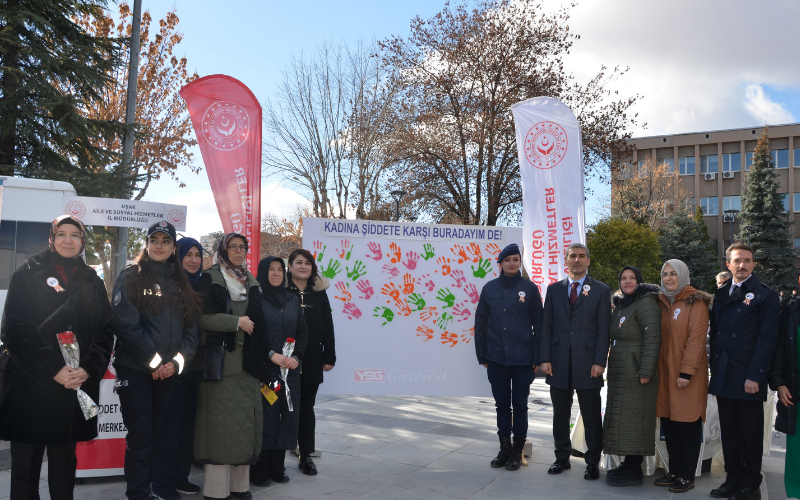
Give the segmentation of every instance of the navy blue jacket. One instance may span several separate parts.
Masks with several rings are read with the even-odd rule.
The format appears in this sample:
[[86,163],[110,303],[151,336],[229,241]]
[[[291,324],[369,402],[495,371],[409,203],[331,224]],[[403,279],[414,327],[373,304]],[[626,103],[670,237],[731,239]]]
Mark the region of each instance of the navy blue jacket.
[[488,282],[483,288],[475,315],[475,345],[478,362],[482,364],[492,362],[510,366],[526,365],[531,366],[539,364],[539,333],[541,325],[543,307],[539,290],[535,284],[518,276],[510,277],[502,276]]
[[[778,340],[778,327],[781,313],[781,309],[777,293],[758,279],[754,274],[730,295],[731,278],[715,292],[710,323],[711,375],[709,394],[739,400],[766,401],[768,369]],[[749,394],[744,391],[745,380],[750,380],[760,384],[758,394]],[[745,302],[748,293],[752,293],[753,297],[748,306]]]

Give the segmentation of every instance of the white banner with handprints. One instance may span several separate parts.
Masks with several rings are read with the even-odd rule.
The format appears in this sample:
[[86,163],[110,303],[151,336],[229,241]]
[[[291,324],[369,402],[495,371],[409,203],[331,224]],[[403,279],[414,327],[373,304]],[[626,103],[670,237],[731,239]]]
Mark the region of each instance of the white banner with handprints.
[[500,273],[496,260],[501,248],[510,243],[522,244],[521,228],[423,224],[375,221],[305,218],[303,222],[303,246],[314,255],[321,274],[330,280],[329,296],[335,328],[337,360],[335,369],[326,375],[320,391],[328,394],[466,396],[491,395],[485,369],[478,364],[474,348],[474,314],[482,287]]

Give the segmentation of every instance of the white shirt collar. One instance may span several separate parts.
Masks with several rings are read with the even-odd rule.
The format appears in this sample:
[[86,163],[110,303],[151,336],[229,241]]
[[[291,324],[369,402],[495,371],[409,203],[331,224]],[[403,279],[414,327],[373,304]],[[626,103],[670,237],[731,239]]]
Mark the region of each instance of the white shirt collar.
[[731,286],[729,290],[729,297],[737,287],[741,287],[746,281],[752,277],[752,272],[751,275],[747,278],[739,283],[735,283],[732,277],[732,282]]

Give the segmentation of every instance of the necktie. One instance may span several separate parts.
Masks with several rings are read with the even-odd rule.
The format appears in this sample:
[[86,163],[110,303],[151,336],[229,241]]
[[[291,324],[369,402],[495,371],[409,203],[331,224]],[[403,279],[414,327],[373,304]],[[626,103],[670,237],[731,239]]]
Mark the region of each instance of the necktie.
[[578,295],[577,294],[577,288],[579,287],[580,283],[576,281],[576,282],[571,283],[572,287],[569,299],[570,304],[573,308],[575,304],[576,304]]
[[733,294],[740,285],[741,284],[733,284],[730,291],[729,296]]

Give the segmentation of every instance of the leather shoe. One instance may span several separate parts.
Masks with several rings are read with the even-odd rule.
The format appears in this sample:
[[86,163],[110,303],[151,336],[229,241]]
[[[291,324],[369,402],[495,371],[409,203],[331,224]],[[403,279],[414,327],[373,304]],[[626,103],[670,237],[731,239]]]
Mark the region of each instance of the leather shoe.
[[280,477],[273,477],[271,478],[273,482],[278,483],[285,483],[289,482],[290,478],[285,474],[281,474],[283,475]]
[[299,460],[299,469],[306,475],[316,475],[318,472],[316,467],[313,461],[310,457],[304,457]]
[[559,474],[566,470],[571,469],[571,464],[569,460],[563,460],[557,459],[551,466],[548,471],[548,474]]
[[252,498],[252,494],[248,491],[244,491],[246,492],[231,492],[231,497],[235,499],[247,500],[251,500]]
[[740,488],[734,493],[729,498],[729,500],[761,500],[760,488]]
[[734,494],[739,488],[739,485],[740,484],[726,481],[716,489],[714,489],[710,492],[710,496],[716,498],[727,498]]
[[586,466],[584,477],[585,480],[595,480],[599,478],[599,468],[597,464],[590,464]]
[[263,479],[253,479],[251,476],[251,484],[258,487],[268,487],[272,484],[269,478]]

